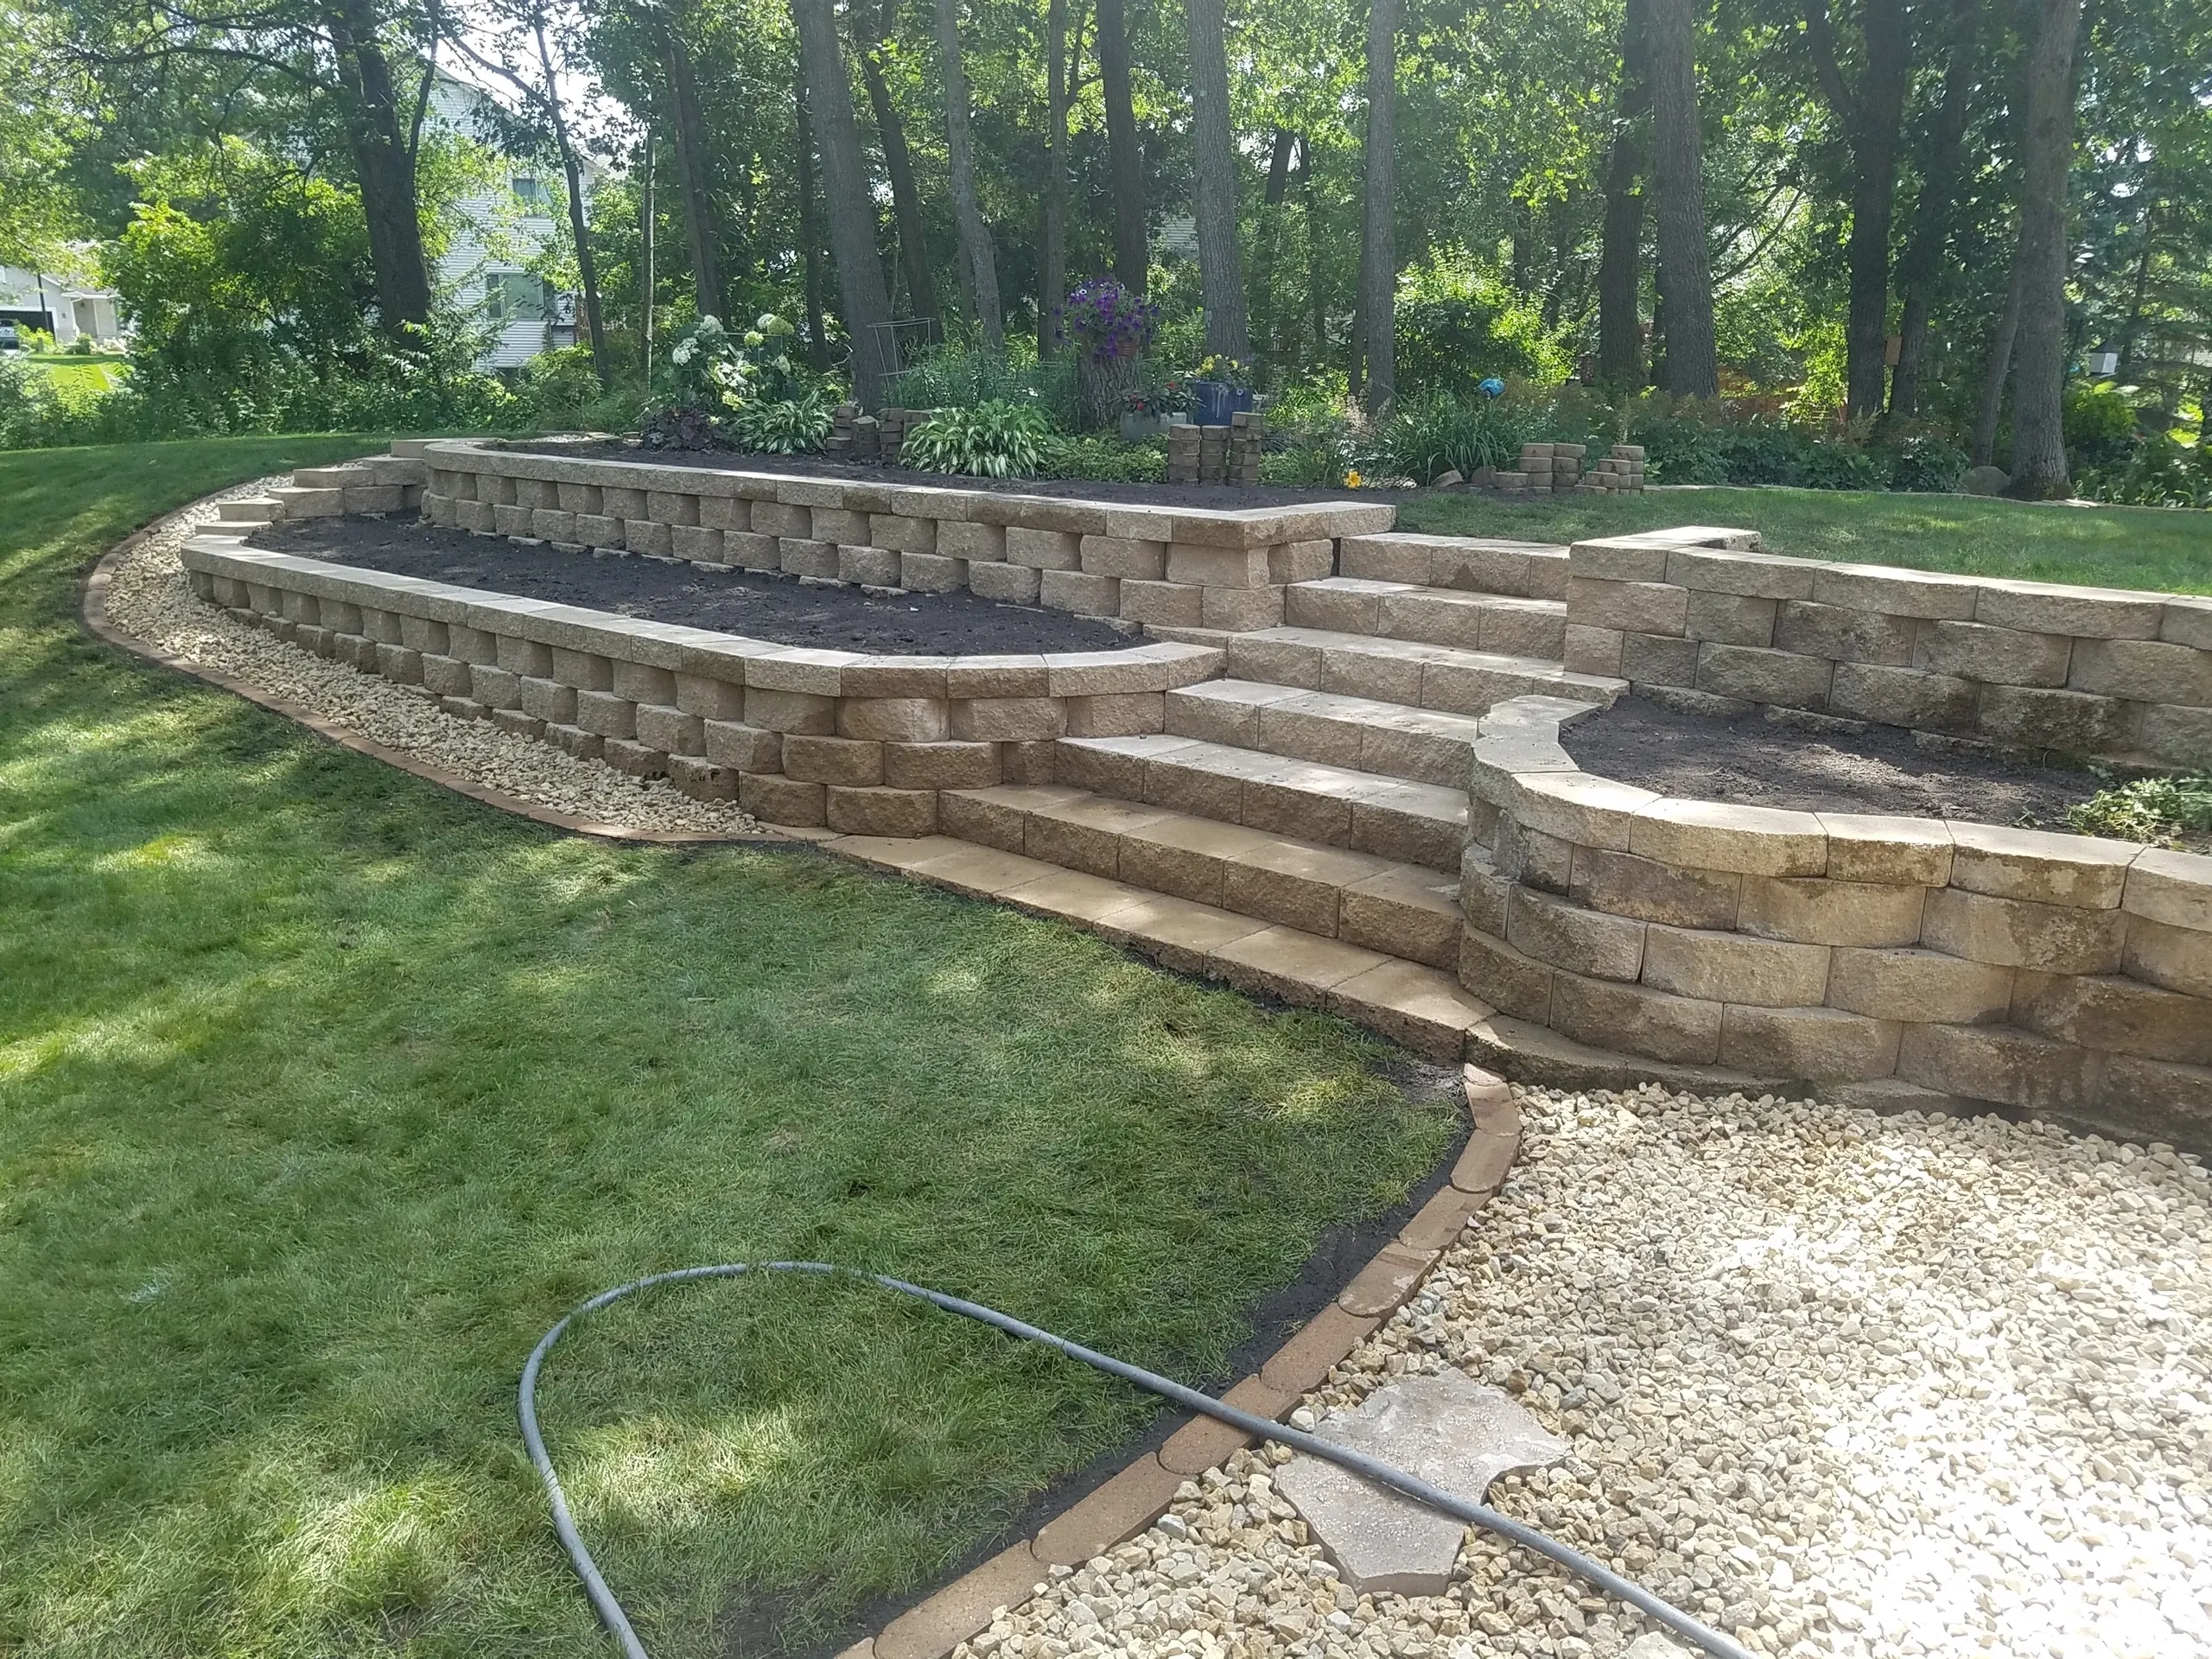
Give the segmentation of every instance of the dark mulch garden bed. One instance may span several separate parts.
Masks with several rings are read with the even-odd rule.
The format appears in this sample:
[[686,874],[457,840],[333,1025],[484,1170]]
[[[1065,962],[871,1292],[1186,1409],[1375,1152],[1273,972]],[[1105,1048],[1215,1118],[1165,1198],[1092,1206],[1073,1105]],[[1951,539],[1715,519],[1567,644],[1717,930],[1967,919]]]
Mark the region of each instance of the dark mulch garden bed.
[[1810,730],[1756,713],[1729,719],[1675,712],[1642,696],[1626,696],[1606,711],[1561,732],[1561,743],[1580,766],[1594,774],[1675,796],[1791,810],[1906,815],[2067,830],[2066,810],[2096,792],[2101,780],[2084,770],[2028,764],[1993,753],[1979,753],[1895,728],[1869,725],[1861,731]]
[[1268,486],[1243,486],[1058,479],[976,477],[833,461],[817,455],[766,454],[721,450],[652,449],[633,442],[614,440],[599,443],[518,442],[509,446],[517,451],[598,461],[619,461],[729,471],[770,472],[799,476],[1101,501],[1109,503],[1224,511],[1327,503],[1373,505],[1403,502],[1411,492],[1335,489],[1306,490]]
[[804,646],[892,654],[990,654],[1117,649],[1143,643],[1106,622],[1040,608],[1001,604],[964,592],[874,597],[859,588],[756,572],[718,572],[683,563],[579,554],[391,517],[315,518],[257,531],[248,540],[254,547],[407,576]]

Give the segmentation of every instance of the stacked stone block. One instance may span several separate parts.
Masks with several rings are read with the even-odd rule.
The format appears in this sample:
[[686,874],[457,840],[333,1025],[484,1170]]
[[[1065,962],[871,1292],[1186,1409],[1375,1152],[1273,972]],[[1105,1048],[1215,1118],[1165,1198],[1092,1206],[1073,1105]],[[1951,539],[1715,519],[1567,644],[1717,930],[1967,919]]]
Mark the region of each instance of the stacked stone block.
[[973,592],[997,601],[1034,604],[1156,629],[1246,630],[1281,625],[1287,585],[1332,574],[1338,537],[1387,528],[1392,508],[1350,505],[1234,511],[1130,506],[988,491],[542,456],[468,443],[437,443],[422,508],[431,522],[556,544],[892,589]]
[[1589,467],[1572,486],[1580,493],[1622,492],[1640,492],[1643,490],[1646,461],[1644,447],[1625,444],[1614,446],[1607,456]]
[[1167,477],[1170,484],[1195,484],[1200,481],[1202,467],[1203,429],[1192,423],[1184,423],[1168,426],[1166,435],[1167,442]]
[[1166,641],[1122,651],[1001,656],[893,657],[802,648],[534,601],[246,549],[228,538],[204,536],[188,544],[183,557],[194,590],[240,618],[327,657],[416,688],[446,709],[678,787],[702,798],[733,798],[764,822],[864,834],[911,836],[936,833],[939,791],[1052,780],[1053,743],[1063,735],[1128,736],[1163,731],[1166,690],[1218,676],[1224,658],[1219,649]]
[[1462,866],[1463,985],[1510,1020],[1545,1027],[1589,1049],[1767,1080],[1817,1082],[1866,1101],[1907,1105],[1986,1101],[2201,1141],[2212,1128],[2212,859],[2111,841],[1938,820],[1777,810],[1662,797],[1579,771],[1539,721],[1515,729],[1510,706],[1474,747],[1472,822],[1479,836]]
[[1883,567],[1826,564],[1692,542],[1694,531],[1587,541],[1570,550],[1567,642],[1569,667],[1619,676],[1669,702],[1716,714],[1768,706],[1945,734],[2015,748],[2200,766],[2212,765],[2212,599],[1973,577]]
[[1259,484],[1264,440],[1264,416],[1256,411],[1235,411],[1231,416],[1228,435],[1225,482],[1250,488]]

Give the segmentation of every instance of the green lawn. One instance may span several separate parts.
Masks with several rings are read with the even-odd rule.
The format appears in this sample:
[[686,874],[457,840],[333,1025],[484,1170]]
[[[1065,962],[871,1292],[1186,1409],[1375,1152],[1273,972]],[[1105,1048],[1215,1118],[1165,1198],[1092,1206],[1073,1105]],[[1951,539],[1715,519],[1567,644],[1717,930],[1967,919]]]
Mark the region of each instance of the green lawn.
[[75,402],[111,390],[119,382],[124,357],[110,354],[93,356],[64,353],[34,353],[25,359],[42,371],[57,392],[67,400]]
[[1470,496],[1422,495],[1400,509],[1399,528],[1436,533],[1517,537],[1559,543],[1692,523],[1757,528],[1769,550],[1816,559],[1893,564],[1971,574],[2188,593],[2212,593],[2212,512],[2123,507],[2076,507],[1948,495],[1716,487],[1652,492],[1638,496],[1580,496],[1510,503]]
[[[1185,1377],[1219,1380],[1244,1306],[1292,1274],[1323,1229],[1395,1201],[1449,1145],[1452,1114],[1408,1104],[1373,1071],[1387,1052],[1344,1025],[1173,980],[1064,927],[862,874],[805,851],[625,849],[556,836],[317,741],[283,720],[113,652],[78,631],[74,580],[94,553],[160,509],[225,482],[373,448],[366,440],[297,438],[0,454],[0,1653],[48,1656],[598,1655],[610,1650],[560,1556],[512,1421],[516,1375],[537,1333],[581,1295],[639,1273],[694,1262],[800,1255],[892,1271],[969,1294]],[[587,1323],[556,1354],[542,1408],[588,1536],[658,1658],[804,1648],[847,1628],[867,1598],[927,1582],[1002,1522],[1029,1491],[1125,1438],[1150,1409],[1122,1386],[948,1318],[840,1287],[744,1284],[665,1292]]]

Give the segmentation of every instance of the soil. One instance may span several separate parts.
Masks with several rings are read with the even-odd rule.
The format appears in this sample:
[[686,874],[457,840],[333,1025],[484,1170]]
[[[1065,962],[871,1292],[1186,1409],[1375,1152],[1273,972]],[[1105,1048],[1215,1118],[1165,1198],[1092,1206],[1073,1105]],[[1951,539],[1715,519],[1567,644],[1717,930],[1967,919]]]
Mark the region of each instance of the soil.
[[1642,696],[1626,696],[1606,711],[1561,732],[1561,744],[1580,766],[1591,772],[1669,795],[1792,810],[1897,814],[2066,830],[2065,810],[2094,794],[2101,781],[2087,771],[2028,764],[1995,753],[1968,751],[1899,728],[1871,725],[1858,732],[1808,729],[1755,713],[1728,720],[1675,712]]
[[716,470],[768,472],[800,476],[1081,499],[1130,505],[1201,508],[1224,511],[1327,503],[1393,505],[1409,498],[1410,491],[1334,489],[1306,490],[1266,486],[1242,486],[1074,480],[976,477],[833,461],[820,456],[650,448],[630,440],[585,444],[518,442],[509,446],[516,451],[589,460],[608,460]]
[[1119,649],[1143,643],[1141,638],[1100,620],[992,601],[964,592],[875,597],[860,588],[760,572],[717,572],[685,563],[560,552],[547,544],[518,543],[396,516],[384,518],[325,518],[271,526],[248,537],[250,546],[393,574],[801,646],[904,655],[1000,654]]

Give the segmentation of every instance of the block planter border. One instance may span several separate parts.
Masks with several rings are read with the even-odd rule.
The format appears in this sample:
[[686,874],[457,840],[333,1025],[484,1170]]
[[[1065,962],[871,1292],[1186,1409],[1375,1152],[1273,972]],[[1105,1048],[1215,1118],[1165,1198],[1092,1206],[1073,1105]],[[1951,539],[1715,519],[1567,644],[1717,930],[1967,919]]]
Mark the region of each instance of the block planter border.
[[1740,1089],[1806,1091],[1859,1105],[1940,1110],[2008,1109],[2187,1147],[2212,1145],[2212,858],[2127,842],[1936,819],[1784,810],[1669,798],[1583,772],[1558,743],[1559,711],[1533,703],[1523,725],[1481,735],[1473,745],[1471,840],[1462,871],[1462,986],[1497,1012],[1470,1033],[1468,1057],[1532,1082],[1610,1087],[1651,1078],[1708,1093]]

